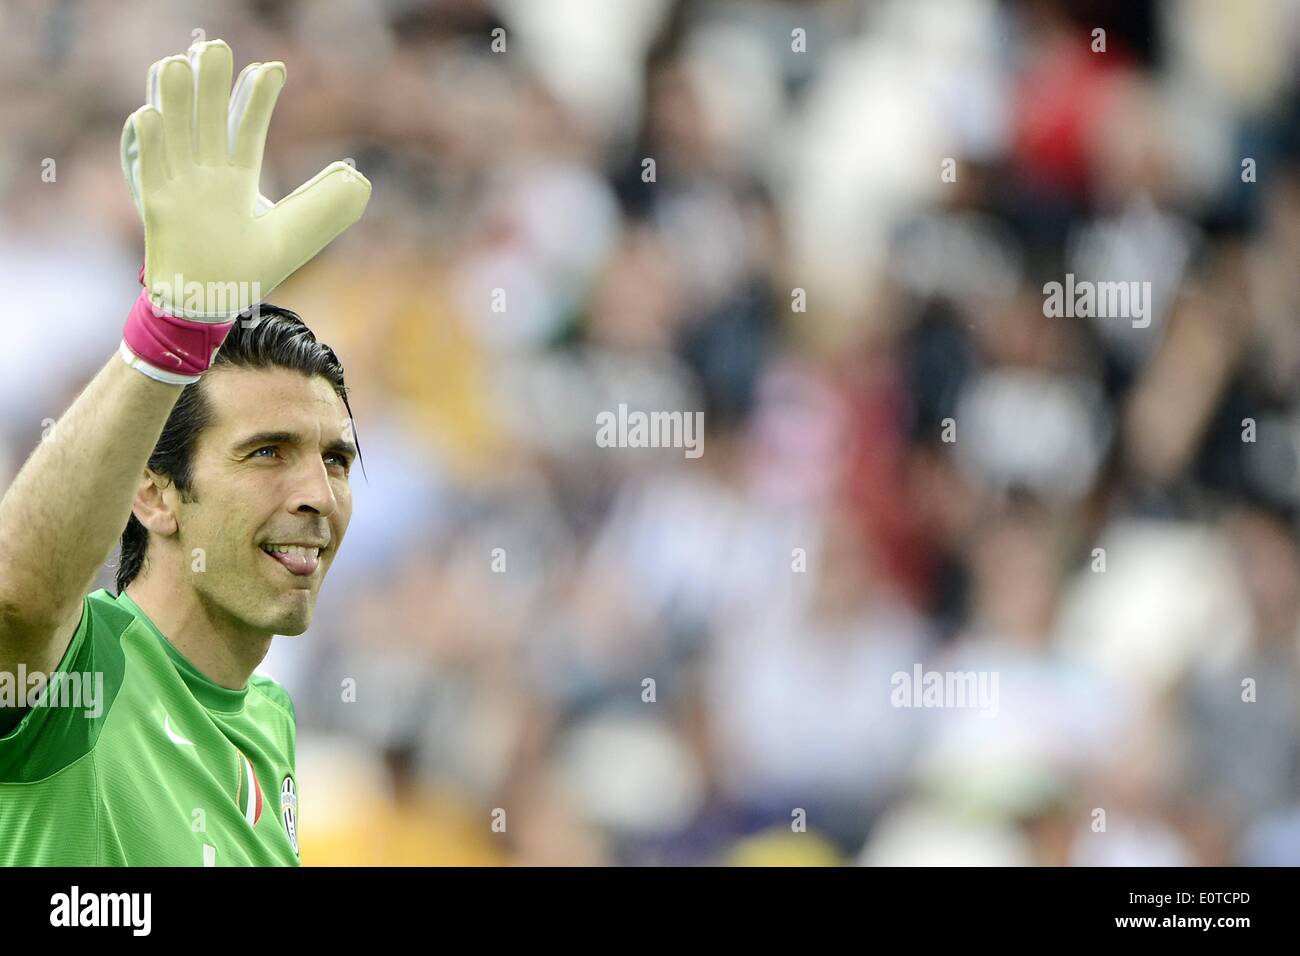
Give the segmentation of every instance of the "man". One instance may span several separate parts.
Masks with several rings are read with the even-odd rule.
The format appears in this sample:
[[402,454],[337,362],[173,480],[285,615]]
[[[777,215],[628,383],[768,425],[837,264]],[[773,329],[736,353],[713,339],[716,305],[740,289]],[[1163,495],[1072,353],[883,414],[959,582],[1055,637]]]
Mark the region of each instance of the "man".
[[[124,169],[145,226],[145,289],[127,321],[122,344],[31,455],[0,502],[0,865],[297,865],[294,711],[285,690],[255,671],[276,635],[299,635],[308,628],[321,582],[341,544],[350,516],[349,472],[356,452],[341,364],[294,314],[270,307],[247,310],[360,216],[371,185],[345,163],[335,163],[275,206],[257,194],[263,143],[285,72],[281,63],[253,64],[242,72],[231,94],[232,51],[218,40],[153,64],[147,104],[128,119],[123,137]],[[104,589],[84,594],[121,533],[117,597]]]

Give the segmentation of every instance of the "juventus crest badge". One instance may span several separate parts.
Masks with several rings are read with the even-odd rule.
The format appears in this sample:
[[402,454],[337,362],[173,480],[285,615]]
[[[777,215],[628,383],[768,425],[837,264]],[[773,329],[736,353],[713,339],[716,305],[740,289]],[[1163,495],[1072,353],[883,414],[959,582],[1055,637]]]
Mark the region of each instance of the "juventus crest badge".
[[292,775],[285,775],[280,788],[280,806],[281,818],[295,854],[300,855],[299,846],[296,830],[296,821],[297,801],[296,788]]

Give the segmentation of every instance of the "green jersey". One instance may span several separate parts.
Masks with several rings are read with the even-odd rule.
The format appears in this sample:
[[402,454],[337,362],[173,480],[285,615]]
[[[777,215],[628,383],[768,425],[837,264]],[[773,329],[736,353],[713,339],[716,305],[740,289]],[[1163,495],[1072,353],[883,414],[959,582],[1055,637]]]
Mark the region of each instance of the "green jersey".
[[297,798],[294,764],[296,726],[292,702],[282,686],[257,674],[240,690],[227,689],[206,678],[176,649],[129,597],[101,589],[86,596],[78,629],[42,696],[24,710],[0,706],[0,853],[0,865],[141,866],[197,866],[298,865]]

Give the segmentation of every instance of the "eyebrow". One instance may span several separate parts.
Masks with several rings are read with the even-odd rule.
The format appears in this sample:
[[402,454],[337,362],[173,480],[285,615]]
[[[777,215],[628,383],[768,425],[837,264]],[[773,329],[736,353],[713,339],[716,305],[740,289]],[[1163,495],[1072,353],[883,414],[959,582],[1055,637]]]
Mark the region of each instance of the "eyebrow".
[[[268,445],[298,445],[305,444],[302,435],[296,432],[280,431],[267,431],[256,433],[243,439],[233,446],[232,450],[236,452],[249,451]],[[346,456],[351,463],[357,456],[357,448],[355,444],[339,437],[329,443],[324,450],[328,453],[340,453]]]

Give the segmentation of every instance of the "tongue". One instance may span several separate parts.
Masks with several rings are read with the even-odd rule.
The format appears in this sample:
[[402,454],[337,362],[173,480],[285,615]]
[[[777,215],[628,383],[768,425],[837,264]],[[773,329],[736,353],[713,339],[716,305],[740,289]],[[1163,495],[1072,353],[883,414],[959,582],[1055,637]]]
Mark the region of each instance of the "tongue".
[[274,559],[278,561],[294,574],[299,575],[309,575],[315,571],[319,562],[319,558],[301,554],[293,553],[268,552]]

